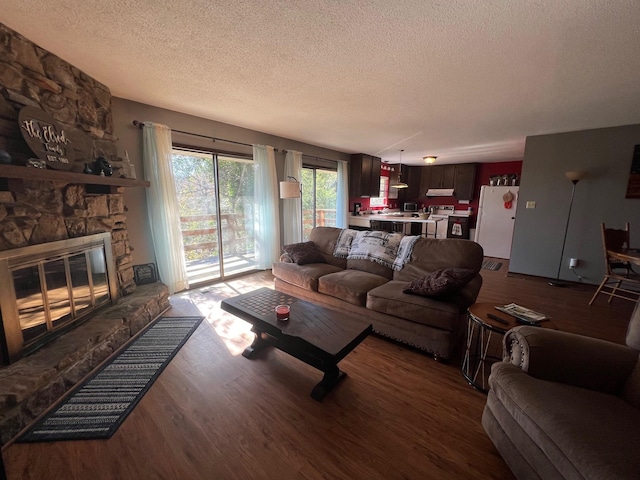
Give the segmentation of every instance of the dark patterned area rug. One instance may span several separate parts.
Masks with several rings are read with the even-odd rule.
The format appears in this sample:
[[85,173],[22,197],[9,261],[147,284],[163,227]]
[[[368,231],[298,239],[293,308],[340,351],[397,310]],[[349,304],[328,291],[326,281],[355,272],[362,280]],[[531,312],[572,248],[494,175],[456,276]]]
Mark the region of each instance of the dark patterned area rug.
[[484,261],[482,265],[482,269],[493,270],[499,270],[502,266],[502,262],[492,261]]
[[68,396],[56,407],[19,438],[16,442],[31,442],[73,440],[104,439],[110,438],[148,390],[164,369],[196,329],[204,317],[161,317],[146,331],[136,339],[94,375]]

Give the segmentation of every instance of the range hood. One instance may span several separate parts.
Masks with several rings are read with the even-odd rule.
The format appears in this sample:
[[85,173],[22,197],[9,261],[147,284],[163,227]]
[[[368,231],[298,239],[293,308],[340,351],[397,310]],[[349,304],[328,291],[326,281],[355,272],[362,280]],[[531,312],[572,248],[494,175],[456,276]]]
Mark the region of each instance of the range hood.
[[449,189],[441,188],[443,189],[431,189],[431,188],[427,190],[426,195],[428,197],[441,197],[445,196],[449,197],[454,196],[454,190],[453,188]]

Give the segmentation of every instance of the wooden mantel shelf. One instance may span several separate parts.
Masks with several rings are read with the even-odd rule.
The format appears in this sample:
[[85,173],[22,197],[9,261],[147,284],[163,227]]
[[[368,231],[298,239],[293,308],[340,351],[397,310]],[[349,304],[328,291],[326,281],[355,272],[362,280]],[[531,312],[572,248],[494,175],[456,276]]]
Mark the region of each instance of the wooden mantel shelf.
[[99,185],[117,187],[150,187],[149,181],[116,177],[99,176],[97,175],[66,171],[0,164],[0,178],[7,178],[37,180],[56,181],[76,184]]

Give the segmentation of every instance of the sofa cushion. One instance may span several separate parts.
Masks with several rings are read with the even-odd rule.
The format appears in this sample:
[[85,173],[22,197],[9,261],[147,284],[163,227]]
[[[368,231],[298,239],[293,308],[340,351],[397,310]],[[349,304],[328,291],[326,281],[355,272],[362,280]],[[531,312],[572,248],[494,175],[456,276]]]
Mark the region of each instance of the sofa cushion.
[[366,305],[368,309],[402,318],[408,320],[446,330],[454,331],[458,329],[461,312],[458,304],[432,298],[407,294],[403,292],[407,282],[392,280],[378,287],[371,289],[367,295]]
[[434,297],[438,297],[451,292],[458,290],[471,281],[477,275],[473,270],[460,268],[449,268],[437,270],[423,277],[421,277],[410,282],[402,292],[406,293]]
[[318,291],[318,279],[325,275],[344,270],[339,267],[325,263],[319,263],[300,265],[294,263],[276,262],[272,268],[273,275],[282,280],[294,285],[313,291]]
[[308,241],[283,246],[283,250],[296,264],[301,265],[316,263],[326,263],[326,262],[321,252],[314,242]]
[[403,270],[393,271],[393,279],[408,282],[428,274],[436,270],[446,268],[467,268],[479,273],[483,259],[483,250],[480,245],[470,240],[421,238],[414,244],[409,262],[405,264]]
[[492,372],[489,380],[490,386],[497,398],[558,471],[566,478],[636,478],[640,468],[640,457],[635,450],[640,441],[640,411],[616,396],[569,385],[537,379],[508,362],[498,362],[492,366]]
[[343,300],[355,305],[365,306],[367,297],[367,292],[372,289],[388,282],[387,278],[370,273],[356,270],[345,270],[338,272],[329,274],[321,277],[318,282],[318,292]]
[[393,270],[383,265],[368,260],[352,259],[347,259],[347,269],[353,270],[357,270],[381,276],[389,280],[393,278]]

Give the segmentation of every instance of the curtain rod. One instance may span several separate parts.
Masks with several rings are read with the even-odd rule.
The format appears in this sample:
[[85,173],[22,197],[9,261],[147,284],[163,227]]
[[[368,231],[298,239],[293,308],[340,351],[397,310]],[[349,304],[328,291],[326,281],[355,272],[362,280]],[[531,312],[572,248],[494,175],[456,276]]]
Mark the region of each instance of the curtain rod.
[[[344,160],[341,160],[329,159],[312,155],[304,154],[303,152],[302,156],[304,157],[311,158],[319,160],[327,161],[332,162],[339,162]],[[289,151],[288,150],[284,150],[283,148],[282,152],[285,154]]]
[[[246,143],[235,141],[214,137],[209,135],[205,135],[193,133],[185,131],[171,129],[175,132],[198,137],[210,139],[214,142],[218,141],[235,144],[251,147],[254,145]],[[133,125],[141,129],[144,123],[137,120],[133,120]]]

